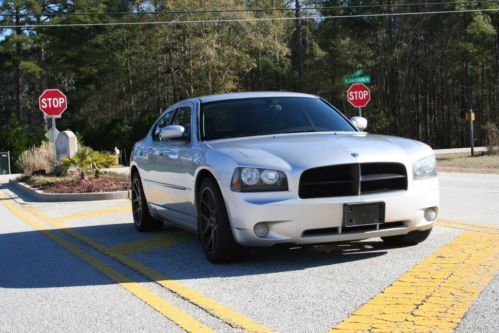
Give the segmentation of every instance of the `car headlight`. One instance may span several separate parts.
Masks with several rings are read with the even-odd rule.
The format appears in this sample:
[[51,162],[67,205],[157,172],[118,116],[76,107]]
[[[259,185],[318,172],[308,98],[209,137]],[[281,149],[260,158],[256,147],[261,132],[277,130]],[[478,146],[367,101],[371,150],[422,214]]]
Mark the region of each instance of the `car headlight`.
[[288,191],[288,185],[287,178],[284,172],[270,169],[239,167],[235,169],[231,182],[231,190],[239,192],[252,192],[275,191]]
[[436,159],[434,155],[432,155],[421,159],[417,161],[413,164],[413,178],[416,180],[420,179],[424,179],[434,177],[437,175],[437,166]]

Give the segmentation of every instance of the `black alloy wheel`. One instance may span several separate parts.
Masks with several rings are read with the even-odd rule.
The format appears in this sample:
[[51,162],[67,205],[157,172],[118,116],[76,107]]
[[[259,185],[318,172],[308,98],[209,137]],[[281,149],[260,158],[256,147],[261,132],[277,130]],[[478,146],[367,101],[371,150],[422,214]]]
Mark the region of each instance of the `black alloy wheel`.
[[134,173],[132,180],[132,187],[131,196],[132,210],[135,228],[139,231],[160,230],[164,223],[160,220],[153,218],[149,211],[143,189],[140,177],[138,173]]
[[216,238],[217,220],[217,208],[214,197],[213,193],[209,187],[205,187],[201,195],[200,200],[200,239],[205,250],[211,255],[214,253],[217,240]]
[[134,221],[136,223],[142,220],[142,197],[140,189],[141,184],[140,183],[140,179],[139,181],[138,177],[134,177],[132,185],[132,191],[131,195],[132,209]]
[[204,252],[208,260],[214,263],[224,263],[238,261],[244,258],[245,252],[243,247],[238,244],[234,238],[222,194],[216,182],[213,178],[207,178],[202,181],[198,194],[197,206],[198,218],[198,235]]

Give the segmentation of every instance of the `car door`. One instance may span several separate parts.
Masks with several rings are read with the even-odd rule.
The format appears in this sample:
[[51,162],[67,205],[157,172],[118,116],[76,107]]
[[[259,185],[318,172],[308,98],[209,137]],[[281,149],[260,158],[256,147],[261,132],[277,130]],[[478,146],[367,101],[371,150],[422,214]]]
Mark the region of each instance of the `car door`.
[[161,129],[171,124],[171,122],[175,113],[176,109],[172,109],[164,113],[156,123],[151,133],[151,137],[147,140],[148,142],[147,149],[144,150],[144,153],[147,157],[147,162],[143,169],[143,185],[146,197],[149,202],[160,207],[164,202],[164,195],[163,184],[165,181],[165,177],[161,172],[163,160],[161,154],[163,154],[167,143],[160,137],[159,133]]
[[162,190],[161,207],[164,208],[162,214],[169,218],[180,218],[182,222],[191,223],[195,215],[192,203],[190,202],[192,187],[192,178],[189,170],[192,170],[192,132],[191,134],[193,106],[188,104],[177,107],[170,125],[179,125],[184,127],[185,133],[182,138],[162,141],[157,155],[158,161],[155,165],[157,169],[157,181],[162,183],[161,192]]

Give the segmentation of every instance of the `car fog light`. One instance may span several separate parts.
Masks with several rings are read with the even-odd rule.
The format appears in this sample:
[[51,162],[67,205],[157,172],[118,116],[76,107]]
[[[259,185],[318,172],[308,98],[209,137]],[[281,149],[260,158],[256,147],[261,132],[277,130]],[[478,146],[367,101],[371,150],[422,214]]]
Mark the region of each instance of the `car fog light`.
[[427,208],[424,212],[424,216],[427,221],[432,221],[436,219],[437,217],[437,210],[433,207],[431,208]]
[[257,236],[261,238],[266,237],[269,231],[268,225],[265,223],[257,223],[254,227],[254,231],[256,235]]

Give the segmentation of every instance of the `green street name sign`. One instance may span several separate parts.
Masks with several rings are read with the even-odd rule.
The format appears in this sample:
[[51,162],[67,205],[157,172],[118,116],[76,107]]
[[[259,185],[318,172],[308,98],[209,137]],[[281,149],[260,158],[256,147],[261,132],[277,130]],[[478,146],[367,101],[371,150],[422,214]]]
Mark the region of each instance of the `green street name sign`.
[[359,83],[369,84],[371,83],[371,79],[370,76],[360,76],[358,77],[348,77],[344,79],[344,83],[348,85],[350,84]]
[[371,83],[371,79],[369,75],[364,75],[364,73],[362,69],[358,69],[349,76],[344,77],[344,83],[347,85],[358,83],[370,84]]

